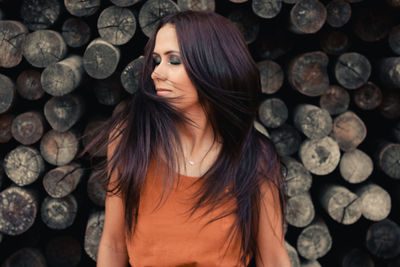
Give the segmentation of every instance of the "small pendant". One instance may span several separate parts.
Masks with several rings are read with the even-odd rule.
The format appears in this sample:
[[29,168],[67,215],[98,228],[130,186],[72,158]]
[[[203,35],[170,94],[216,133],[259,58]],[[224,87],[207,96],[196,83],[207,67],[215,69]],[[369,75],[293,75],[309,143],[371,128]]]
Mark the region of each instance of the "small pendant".
[[195,164],[194,161],[190,160],[189,159],[188,163],[193,166]]

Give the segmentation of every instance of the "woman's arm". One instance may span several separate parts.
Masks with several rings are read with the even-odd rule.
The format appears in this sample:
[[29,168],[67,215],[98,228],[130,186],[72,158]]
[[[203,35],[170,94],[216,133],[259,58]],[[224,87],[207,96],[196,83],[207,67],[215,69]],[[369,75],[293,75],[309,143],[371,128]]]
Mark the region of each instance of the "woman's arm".
[[277,188],[271,183],[264,182],[261,186],[260,213],[259,220],[258,244],[260,255],[256,255],[256,267],[290,267],[291,265],[286,249],[282,226],[282,217],[279,198],[279,194]]

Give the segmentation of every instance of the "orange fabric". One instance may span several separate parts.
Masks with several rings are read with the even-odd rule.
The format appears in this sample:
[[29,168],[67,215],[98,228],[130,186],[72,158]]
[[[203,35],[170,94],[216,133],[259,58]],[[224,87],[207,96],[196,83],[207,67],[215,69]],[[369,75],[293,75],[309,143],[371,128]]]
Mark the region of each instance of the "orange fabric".
[[127,238],[127,247],[130,264],[134,267],[157,266],[185,266],[208,267],[219,266],[223,267],[242,266],[239,261],[241,241],[237,234],[229,246],[226,237],[234,219],[234,214],[215,221],[205,226],[209,220],[227,209],[231,209],[235,201],[231,201],[223,207],[217,209],[205,217],[200,217],[202,209],[198,210],[191,218],[186,212],[193,204],[194,200],[190,200],[200,183],[193,185],[197,178],[180,175],[180,182],[175,184],[172,192],[159,204],[162,188],[162,182],[154,167],[150,166],[145,185],[142,192],[136,231],[130,241]]

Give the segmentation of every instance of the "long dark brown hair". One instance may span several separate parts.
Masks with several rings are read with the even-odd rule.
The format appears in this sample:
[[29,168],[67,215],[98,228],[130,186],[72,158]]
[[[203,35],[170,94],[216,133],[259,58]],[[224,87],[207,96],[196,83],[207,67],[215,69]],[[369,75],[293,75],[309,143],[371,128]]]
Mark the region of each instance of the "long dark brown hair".
[[[227,19],[213,12],[185,11],[162,18],[155,32],[150,38],[145,48],[143,68],[140,89],[134,94],[125,108],[110,118],[108,129],[113,130],[106,133],[109,137],[107,145],[119,137],[114,153],[108,160],[108,180],[114,172],[118,173],[117,183],[109,190],[113,193],[120,194],[125,204],[125,223],[128,236],[133,235],[138,216],[141,190],[145,180],[150,161],[155,159],[160,160],[160,154],[169,167],[169,175],[165,175],[165,185],[171,185],[177,177],[171,174],[175,171],[181,149],[176,123],[192,123],[164,99],[156,95],[151,75],[154,68],[152,56],[157,32],[163,25],[172,24],[176,30],[182,62],[192,82],[197,90],[200,104],[203,106],[215,136],[221,137],[222,145],[218,157],[209,170],[199,179],[201,186],[194,198],[195,202],[190,214],[204,206],[211,211],[233,197],[237,204],[236,208],[227,211],[213,220],[234,214],[236,219],[229,235],[239,233],[241,237],[242,261],[244,265],[247,257],[259,253],[257,243],[260,203],[260,183],[267,182],[277,187],[280,194],[276,205],[280,204],[282,215],[284,211],[283,183],[279,158],[273,145],[269,139],[255,130],[253,126],[261,96],[259,72],[238,29]],[[90,146],[98,145],[99,136]],[[226,193],[227,186],[230,190]]]

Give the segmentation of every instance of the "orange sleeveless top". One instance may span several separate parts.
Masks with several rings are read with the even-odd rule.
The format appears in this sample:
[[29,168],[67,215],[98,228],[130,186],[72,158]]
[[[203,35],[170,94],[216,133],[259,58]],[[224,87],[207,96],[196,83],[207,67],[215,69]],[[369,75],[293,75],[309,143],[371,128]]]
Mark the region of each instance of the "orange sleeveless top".
[[180,175],[180,182],[175,184],[172,191],[165,194],[160,204],[160,198],[162,191],[162,182],[160,176],[156,175],[154,166],[150,166],[142,192],[136,229],[131,239],[126,239],[130,265],[134,267],[161,266],[182,266],[211,267],[215,266],[224,267],[243,266],[240,262],[240,252],[241,240],[239,235],[230,236],[227,240],[227,234],[235,218],[233,214],[207,224],[212,219],[226,210],[231,210],[234,201],[230,201],[223,207],[218,208],[202,218],[201,216],[205,209],[200,208],[190,217],[187,212],[192,206],[194,202],[191,198],[201,184],[195,182],[197,178]]

